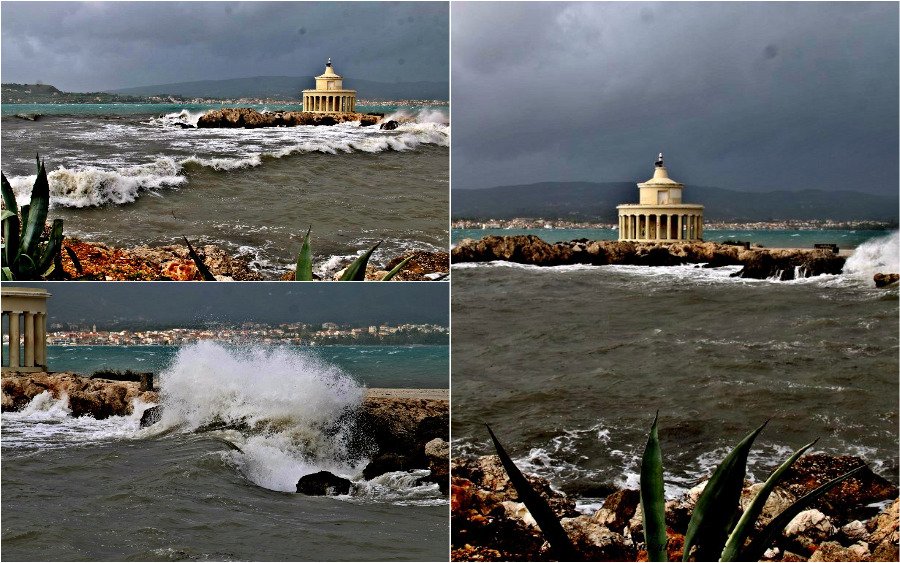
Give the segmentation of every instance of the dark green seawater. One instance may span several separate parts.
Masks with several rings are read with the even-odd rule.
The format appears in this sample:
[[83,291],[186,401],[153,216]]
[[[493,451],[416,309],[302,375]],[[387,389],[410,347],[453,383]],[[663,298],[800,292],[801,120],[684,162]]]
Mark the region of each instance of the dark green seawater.
[[[332,273],[348,258],[379,240],[385,240],[374,256],[379,264],[409,249],[436,251],[446,249],[449,200],[449,131],[448,108],[372,107],[361,110],[415,118],[392,131],[352,124],[251,129],[194,129],[199,117],[214,106],[105,104],[90,106],[3,106],[0,164],[21,201],[26,201],[35,177],[34,154],[39,152],[47,165],[51,190],[51,218],[63,218],[67,235],[118,246],[174,244],[186,236],[193,241],[218,244],[246,258],[268,278],[274,278],[293,264],[307,228],[311,226],[318,273]],[[40,113],[44,116],[33,122],[15,116],[20,113]],[[274,105],[256,109],[292,109]]]
[[545,475],[556,485],[590,504],[593,484],[637,487],[639,459],[657,409],[669,496],[698,482],[740,439],[768,418],[772,420],[755,445],[750,461],[751,475],[758,479],[798,447],[819,437],[815,451],[862,456],[880,475],[898,481],[898,290],[873,288],[874,271],[897,271],[897,233],[861,245],[848,261],[844,274],[782,282],[728,277],[738,268],[603,266],[537,267],[498,262],[454,265],[452,301],[453,328],[452,379],[454,453],[492,453],[483,424],[488,422],[523,468]]
[[[134,415],[100,420],[71,417],[66,400],[54,400],[49,394],[39,395],[23,411],[2,413],[2,539],[4,560],[393,560],[438,561],[447,558],[447,503],[434,484],[418,482],[428,471],[388,473],[368,481],[360,474],[368,459],[347,448],[348,423],[366,392],[359,382],[374,383],[363,376],[377,372],[378,361],[365,356],[409,355],[395,364],[418,363],[421,374],[445,373],[441,385],[447,386],[447,347],[347,347],[311,348],[233,347],[207,342],[166,351],[169,358],[159,377],[162,420],[149,428],[139,429],[140,416],[149,405],[136,402]],[[299,477],[324,469],[352,480],[352,494],[335,497],[308,497],[294,493]],[[72,349],[53,349],[51,361],[60,362]],[[93,352],[114,361],[115,354],[94,348]],[[438,381],[432,374],[417,381]]]

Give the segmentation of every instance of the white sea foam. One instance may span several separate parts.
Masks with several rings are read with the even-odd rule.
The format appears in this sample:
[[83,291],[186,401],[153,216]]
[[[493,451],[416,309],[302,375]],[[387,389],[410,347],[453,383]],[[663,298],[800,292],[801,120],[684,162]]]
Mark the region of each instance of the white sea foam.
[[844,275],[871,284],[875,273],[900,273],[900,232],[896,231],[889,235],[869,240],[860,245],[846,261],[844,268]]

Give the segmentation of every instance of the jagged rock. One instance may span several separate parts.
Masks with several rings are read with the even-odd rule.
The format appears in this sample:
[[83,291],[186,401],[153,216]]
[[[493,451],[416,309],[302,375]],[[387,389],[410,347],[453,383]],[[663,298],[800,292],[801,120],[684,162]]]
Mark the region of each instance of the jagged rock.
[[393,120],[388,120],[390,121],[385,122],[380,125],[380,129],[385,130],[393,130],[397,129],[398,126],[399,128],[399,123],[397,121]]
[[2,381],[2,410],[19,410],[24,407],[36,396],[47,390],[56,399],[67,396],[70,409],[73,417],[88,415],[98,419],[104,419],[110,416],[125,416],[133,413],[133,399],[139,399],[146,403],[158,403],[158,394],[151,391],[140,391],[140,382],[124,381],[112,381],[100,378],[87,378],[68,373],[56,373],[34,372],[36,373],[4,374]]
[[614,532],[605,527],[593,522],[589,516],[579,516],[574,518],[566,518],[561,520],[561,524],[569,536],[576,551],[587,561],[626,561],[633,560],[635,556],[634,544],[622,535]]
[[161,406],[155,405],[145,410],[142,414],[140,422],[140,428],[148,427],[154,424],[160,420],[162,414],[161,410]]
[[787,562],[794,562],[799,563],[808,561],[808,558],[804,557],[803,556],[790,551],[785,551],[781,557],[780,561]]
[[402,281],[420,281],[431,279],[428,275],[448,273],[450,269],[450,254],[445,252],[413,251],[402,254],[393,258],[385,265],[384,269],[390,271],[406,258],[412,256],[411,260],[404,267],[401,271],[396,274],[393,280]]
[[865,540],[872,546],[872,560],[879,561],[898,561],[898,544],[900,544],[900,511],[898,511],[900,500],[895,499],[892,503],[876,516],[870,519],[866,524],[866,528],[869,533]]
[[425,444],[424,452],[431,475],[429,476],[430,480],[438,484],[442,493],[447,494],[449,487],[449,480],[450,462],[449,458],[450,450],[448,442],[440,438],[435,438]]
[[251,128],[306,125],[329,126],[344,122],[359,121],[361,126],[368,126],[375,125],[379,120],[378,116],[356,113],[321,113],[288,111],[284,112],[271,112],[261,113],[251,108],[223,108],[209,111],[198,119],[197,128]]
[[801,546],[809,551],[814,546],[831,537],[835,531],[835,529],[830,519],[823,513],[816,509],[810,509],[800,513],[789,522],[784,530],[784,536],[794,541]]
[[879,288],[887,287],[896,284],[900,281],[900,274],[894,273],[876,273],[874,276],[874,282],[876,287]]
[[[761,512],[756,521],[756,528],[761,529],[779,514],[796,501],[797,497],[789,491],[780,487],[776,487],[770,494]],[[763,483],[756,483],[743,489],[740,502],[742,510],[746,510],[750,504],[764,485]]]
[[[861,472],[840,484],[810,506],[844,522],[849,517],[858,518],[861,514],[868,517],[864,508],[866,505],[898,497],[898,488],[866,467]],[[832,456],[824,454],[811,454],[802,457],[786,472],[780,485],[799,498],[823,484],[865,463],[862,459],[852,456]]]
[[326,495],[340,495],[349,494],[352,483],[348,479],[337,476],[327,471],[320,471],[315,473],[306,475],[300,478],[297,484],[297,492],[302,494],[319,496]]
[[406,471],[417,468],[419,464],[415,463],[411,457],[389,452],[380,454],[370,461],[363,470],[363,477],[368,480],[378,476],[389,472],[402,471]]
[[858,520],[854,520],[840,527],[839,532],[841,536],[852,543],[858,541],[867,539],[869,535],[869,532],[866,527],[865,523]]
[[611,494],[606,497],[602,506],[591,518],[593,522],[616,532],[622,532],[636,513],[640,500],[640,494],[638,490],[625,489]]
[[578,264],[605,265],[609,264],[659,266],[668,266],[693,263],[716,267],[728,265],[744,265],[743,269],[734,275],[763,279],[777,276],[781,279],[792,279],[798,274],[806,276],[840,273],[846,259],[825,250],[744,248],[708,242],[680,243],[642,243],[619,241],[576,241],[551,244],[534,235],[498,236],[490,235],[478,240],[464,239],[455,246],[451,254],[453,262],[476,262],[500,260],[543,266]]
[[[436,437],[449,437],[449,404],[447,400],[389,397],[381,397],[373,398],[367,397],[363,403],[361,411],[356,418],[358,433],[366,437],[376,451],[400,453],[407,456],[417,451],[424,443]],[[429,433],[423,434],[421,425],[430,426],[434,429]],[[424,421],[431,417],[438,417],[431,421]],[[440,424],[444,425],[443,429],[439,428]]]
[[865,542],[861,542],[854,544],[849,547],[845,547],[836,542],[830,541],[822,543],[809,559],[812,562],[834,562],[857,561],[866,561],[870,554],[868,546]]

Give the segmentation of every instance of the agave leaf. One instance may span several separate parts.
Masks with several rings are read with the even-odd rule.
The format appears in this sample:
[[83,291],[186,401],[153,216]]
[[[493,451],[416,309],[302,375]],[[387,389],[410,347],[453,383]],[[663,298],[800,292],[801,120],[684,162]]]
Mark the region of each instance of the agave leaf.
[[563,528],[557,516],[546,500],[537,493],[508,455],[488,425],[486,425],[494,446],[510,480],[519,496],[540,528],[559,561],[574,561],[579,559],[569,537]]
[[37,268],[35,263],[29,255],[23,253],[19,255],[17,265],[16,263],[17,271],[16,269],[17,278],[23,280],[29,280],[35,278],[35,271]]
[[372,254],[383,241],[380,241],[369,249],[348,266],[343,275],[341,276],[340,281],[364,281],[365,277],[366,267]]
[[188,248],[189,255],[194,262],[198,270],[205,281],[216,281],[214,276],[205,264],[201,257],[197,253],[186,237],[182,236]]
[[28,219],[30,210],[30,205],[27,204],[20,207],[20,224],[21,228],[20,233],[20,241],[22,235],[24,232],[24,225],[27,224]]
[[40,163],[37,177],[33,186],[27,220],[23,217],[24,232],[22,238],[22,252],[35,258],[35,250],[43,233],[49,208],[49,185],[44,164]]
[[0,270],[0,278],[3,281],[13,281],[13,273],[9,267],[3,267]]
[[748,455],[755,439],[768,422],[768,420],[742,440],[735,448],[717,467],[697,501],[685,535],[683,561],[689,561],[692,546],[697,546],[696,561],[713,561],[722,553],[729,532],[734,524],[744,480]]
[[790,521],[810,504],[847,479],[859,472],[868,466],[864,464],[822,485],[799,499],[773,519],[763,530],[740,555],[740,561],[759,561],[767,549],[781,533]]
[[312,268],[312,255],[310,243],[310,238],[311,226],[310,226],[304,238],[298,257],[295,272],[295,281],[313,281]]
[[381,281],[387,281],[391,280],[394,276],[402,270],[413,257],[412,255],[403,260],[398,264],[381,279]]
[[665,505],[662,455],[658,435],[658,412],[652,424],[646,447],[642,458],[640,480],[640,502],[642,507],[644,534],[649,561],[667,561],[667,537],[665,519]]
[[78,276],[83,274],[83,268],[77,255],[73,249],[68,246],[64,246],[65,250],[71,260]]
[[770,475],[743,514],[730,535],[721,556],[719,561],[736,561],[742,548],[749,535],[753,530],[756,521],[763,509],[770,495],[786,471],[795,463],[797,459],[817,442],[816,440],[797,450]]
[[2,185],[2,200],[6,209],[14,214],[18,214],[18,208],[14,192],[12,189],[10,184],[4,174],[0,173],[0,185]]
[[54,265],[55,257],[60,256],[63,238],[63,219],[55,219],[52,224],[50,235],[46,246],[38,264],[38,274],[44,274]]
[[2,254],[2,265],[10,268],[15,272],[19,250],[20,230],[21,232],[20,222],[18,216],[14,214],[7,215],[5,210],[2,222],[2,234],[4,242],[4,246]]

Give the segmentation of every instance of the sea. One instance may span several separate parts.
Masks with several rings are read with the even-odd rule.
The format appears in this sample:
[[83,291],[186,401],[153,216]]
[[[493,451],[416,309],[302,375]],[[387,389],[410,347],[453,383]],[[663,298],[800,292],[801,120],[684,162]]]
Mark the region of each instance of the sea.
[[[149,404],[136,402],[134,415],[99,419],[72,416],[66,399],[40,394],[23,411],[2,413],[2,541],[5,560],[395,560],[446,561],[448,505],[435,484],[420,482],[428,470],[388,473],[368,481],[361,476],[368,459],[348,448],[348,422],[359,407],[367,386],[405,383],[447,388],[447,347],[301,347],[239,346],[206,341],[171,349],[159,347],[112,351],[104,347],[51,348],[49,359],[54,365],[70,361],[72,369],[90,371],[94,366],[82,356],[104,357],[121,368],[158,366],[162,417],[159,423],[141,430],[139,420]],[[294,493],[299,477],[324,469],[352,480],[351,494],[332,497],[309,497]],[[145,361],[116,363],[126,355]],[[399,374],[388,378],[391,364]],[[421,376],[411,375],[416,363]]]
[[[0,165],[21,202],[27,202],[35,176],[35,153],[46,162],[51,190],[51,218],[63,218],[65,235],[118,246],[175,244],[185,236],[193,243],[216,244],[249,260],[268,280],[290,269],[309,227],[316,268],[321,276],[335,272],[343,262],[383,239],[373,259],[380,264],[408,250],[439,251],[447,248],[447,218],[449,202],[449,107],[368,106],[359,111],[384,113],[387,119],[409,119],[392,132],[350,123],[333,126],[307,126],[249,129],[198,129],[193,127],[204,113],[224,105],[164,104],[2,104]],[[288,105],[242,105],[264,111],[299,109]],[[35,122],[22,117],[40,115]]]
[[483,424],[489,424],[522,469],[547,477],[554,486],[576,497],[586,513],[596,508],[609,487],[637,488],[641,456],[652,421],[658,411],[667,498],[674,498],[702,480],[746,434],[769,419],[749,458],[749,479],[760,480],[797,448],[818,438],[813,451],[862,457],[877,474],[898,482],[898,289],[875,289],[874,272],[900,272],[897,231],[861,242],[851,254],[841,275],[827,275],[784,282],[730,277],[739,267],[707,269],[694,265],[670,267],[616,266],[574,266],[542,267],[502,262],[453,264],[452,424],[454,456],[494,453]]

